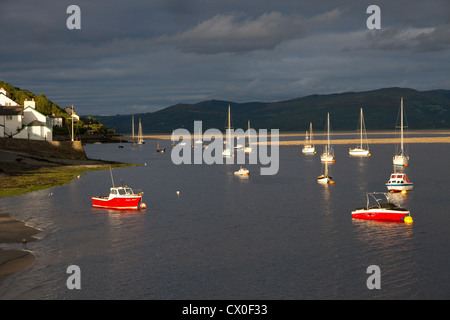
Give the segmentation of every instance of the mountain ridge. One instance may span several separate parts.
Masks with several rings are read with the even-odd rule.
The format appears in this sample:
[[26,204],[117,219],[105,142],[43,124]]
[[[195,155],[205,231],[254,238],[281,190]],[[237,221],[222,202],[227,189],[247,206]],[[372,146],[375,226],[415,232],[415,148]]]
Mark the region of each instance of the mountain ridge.
[[[411,129],[437,129],[450,128],[450,90],[440,89],[421,91],[409,88],[391,87],[359,92],[347,92],[327,94],[315,94],[292,99],[273,102],[253,102],[237,103],[232,101],[212,99],[191,104],[187,103],[179,103],[151,113],[135,114],[135,119],[141,118],[144,133],[169,133],[178,128],[185,128],[192,132],[194,121],[201,120],[203,129],[214,128],[221,130],[225,129],[228,108],[230,104],[233,128],[247,128],[247,121],[251,122],[251,127],[257,129],[278,129],[282,131],[303,131],[309,129],[309,122],[313,123],[314,131],[319,132],[325,128],[326,112],[330,112],[332,130],[356,130],[359,116],[359,108],[363,108],[366,126],[370,130],[387,130],[395,128],[401,97],[403,97],[406,116]],[[93,115],[100,121],[109,128],[121,133],[131,133],[131,114],[129,115],[101,116]]]

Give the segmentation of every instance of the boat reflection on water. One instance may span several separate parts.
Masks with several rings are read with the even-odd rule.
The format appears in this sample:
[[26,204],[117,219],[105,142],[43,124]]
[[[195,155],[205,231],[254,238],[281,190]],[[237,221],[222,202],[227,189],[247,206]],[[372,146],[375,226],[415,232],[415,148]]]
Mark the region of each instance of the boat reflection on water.
[[107,208],[95,207],[91,207],[91,209],[92,213],[105,214],[119,216],[132,215],[136,215],[144,213],[147,209],[119,209]]

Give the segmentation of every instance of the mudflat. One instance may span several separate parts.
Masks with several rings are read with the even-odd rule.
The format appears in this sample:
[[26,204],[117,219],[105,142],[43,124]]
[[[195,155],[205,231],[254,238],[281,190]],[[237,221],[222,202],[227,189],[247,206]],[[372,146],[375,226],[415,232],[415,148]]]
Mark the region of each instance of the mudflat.
[[[0,246],[2,247],[10,243],[26,243],[37,240],[32,236],[34,235],[40,232],[40,231],[27,225],[23,222],[13,218],[6,212],[0,210]],[[34,255],[29,251],[25,249],[21,250],[15,249],[6,249],[0,248],[0,285],[6,276],[25,269],[33,263],[35,259]]]

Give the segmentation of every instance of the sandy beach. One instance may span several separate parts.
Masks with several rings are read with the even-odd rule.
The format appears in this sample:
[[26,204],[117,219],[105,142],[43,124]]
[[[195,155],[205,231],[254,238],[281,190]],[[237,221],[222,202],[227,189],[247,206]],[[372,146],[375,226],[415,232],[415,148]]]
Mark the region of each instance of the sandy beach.
[[26,225],[24,222],[14,219],[6,212],[0,210],[0,285],[6,276],[25,269],[33,263],[35,259],[34,255],[26,249],[22,250],[14,249],[5,249],[8,243],[26,243],[37,240],[32,236],[34,235],[40,232],[40,231],[31,227]]
[[[450,131],[446,130],[425,130],[421,131],[409,131],[407,136],[404,138],[405,143],[450,143]],[[395,138],[395,131],[383,131],[381,132],[376,132],[368,134],[368,144],[394,144],[399,142],[399,138]],[[337,132],[332,134],[332,143],[338,145],[347,144],[351,146],[356,144],[360,141],[356,138],[356,132]],[[304,145],[305,143],[304,133],[279,133],[279,145]],[[150,134],[144,136],[144,139],[157,140],[171,140],[171,134]],[[324,133],[314,133],[314,144],[319,145],[327,144]],[[282,138],[292,138],[294,137],[298,137],[298,139],[292,140],[285,140]],[[376,138],[371,138],[371,136],[386,136],[383,138],[378,137]],[[342,136],[348,136],[348,138],[342,138]],[[339,135],[339,139],[335,137]],[[224,134],[223,139],[226,138]]]

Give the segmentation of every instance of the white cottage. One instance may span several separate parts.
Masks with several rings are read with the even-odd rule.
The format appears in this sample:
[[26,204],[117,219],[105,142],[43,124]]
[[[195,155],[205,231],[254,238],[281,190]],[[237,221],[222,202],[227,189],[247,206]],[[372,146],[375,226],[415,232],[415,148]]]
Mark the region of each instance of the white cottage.
[[6,90],[2,87],[0,90],[0,137],[7,137],[23,139],[44,140],[52,141],[52,123],[50,119],[35,109],[35,102],[33,98],[31,101],[25,100],[22,107],[6,95]]
[[7,96],[7,94],[6,90],[2,87],[0,89],[0,106],[19,106],[19,104],[18,104]]

